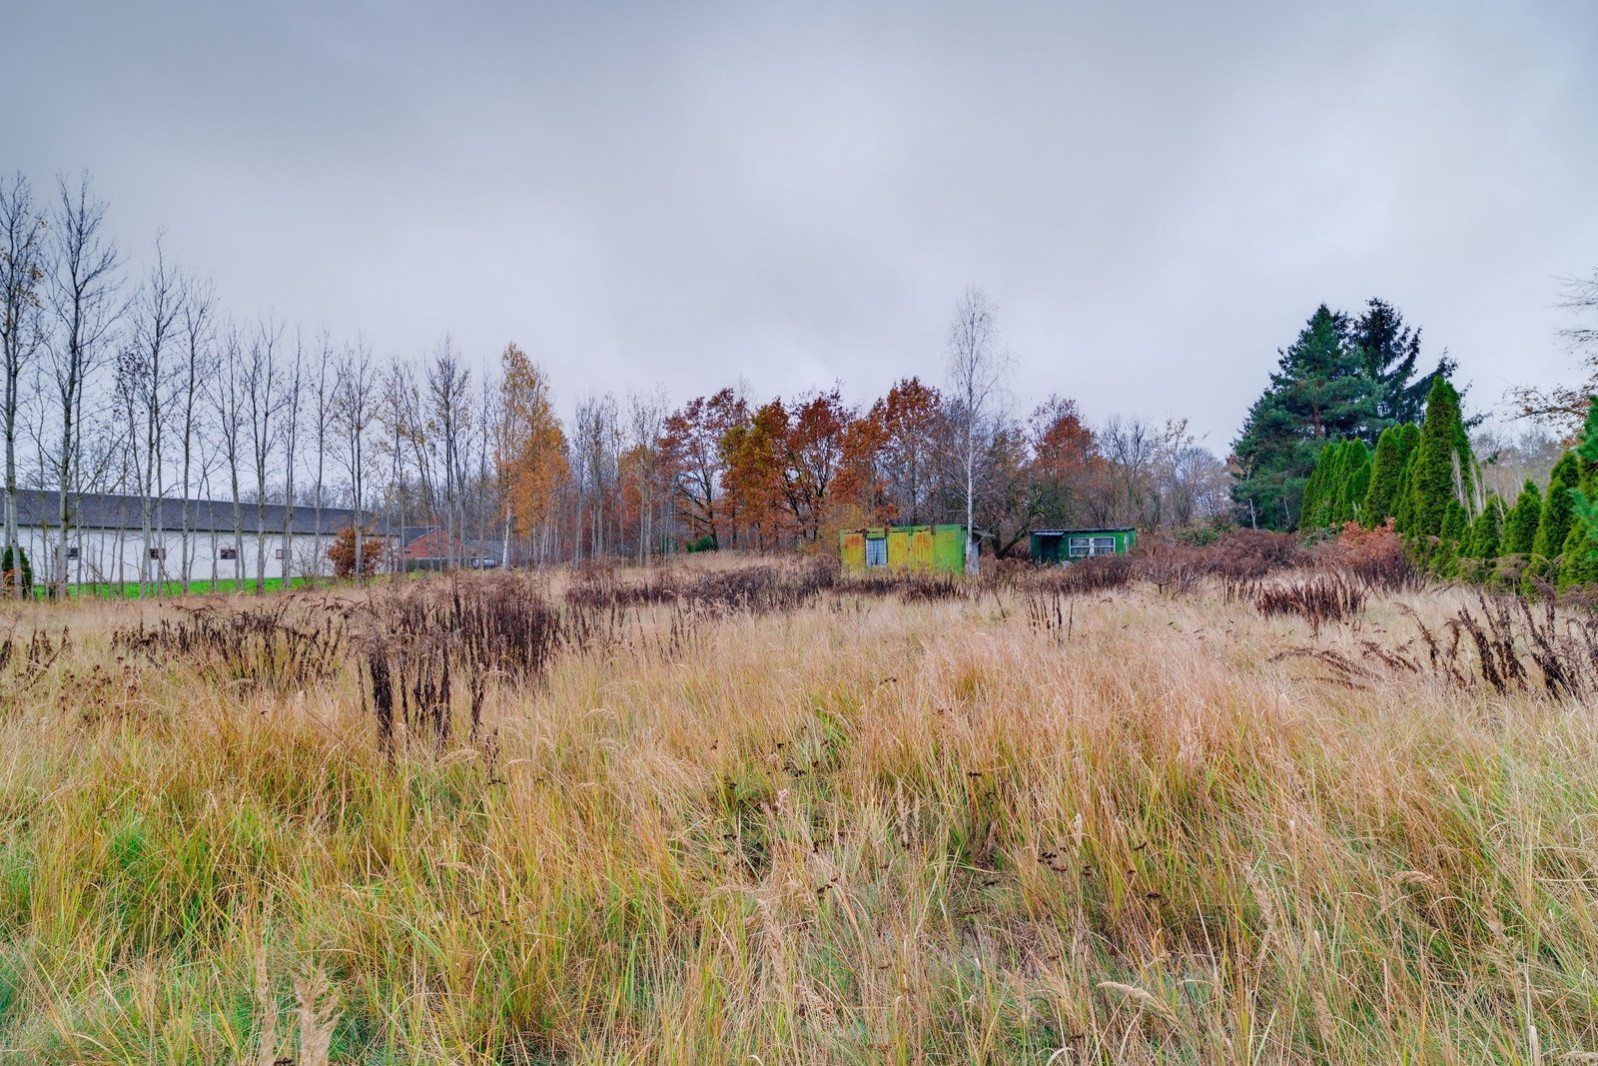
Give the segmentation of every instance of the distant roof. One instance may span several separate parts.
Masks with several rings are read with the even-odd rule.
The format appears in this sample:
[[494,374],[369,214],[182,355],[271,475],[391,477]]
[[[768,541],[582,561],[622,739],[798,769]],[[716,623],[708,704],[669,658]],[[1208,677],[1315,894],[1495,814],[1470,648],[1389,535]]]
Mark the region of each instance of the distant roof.
[[1134,527],[1100,527],[1096,528],[1042,529],[1030,531],[1032,535],[1056,536],[1073,535],[1135,532]]
[[[70,496],[72,526],[85,529],[142,529],[143,497],[136,496],[89,493]],[[59,492],[21,489],[17,495],[19,526],[52,527],[59,525]],[[192,500],[188,502],[188,529],[195,532],[234,532],[234,514],[232,501]],[[293,535],[313,535],[318,532],[316,508],[301,505],[288,509],[280,504],[266,504],[260,532],[282,533],[286,510],[290,511],[288,528]],[[152,524],[169,532],[180,530],[183,524],[183,500],[168,498],[154,501]],[[353,523],[352,509],[325,507],[321,509],[321,533],[333,534]],[[258,510],[256,504],[241,502],[239,506],[239,526],[244,532],[257,533]]]

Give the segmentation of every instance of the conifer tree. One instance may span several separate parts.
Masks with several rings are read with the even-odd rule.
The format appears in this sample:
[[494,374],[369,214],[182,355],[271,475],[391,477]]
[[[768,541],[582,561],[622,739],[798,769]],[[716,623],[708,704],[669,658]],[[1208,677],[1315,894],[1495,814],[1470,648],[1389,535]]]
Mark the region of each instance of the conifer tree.
[[1356,518],[1363,508],[1363,501],[1368,492],[1371,475],[1372,458],[1370,450],[1362,440],[1356,439],[1345,443],[1340,456],[1338,487],[1331,506],[1330,525],[1340,527]]
[[1305,482],[1298,524],[1300,529],[1316,528],[1326,524],[1327,513],[1343,448],[1342,442],[1327,441],[1320,449],[1314,466]]
[[1533,546],[1533,554],[1549,559],[1559,556],[1562,551],[1573,521],[1571,489],[1578,487],[1580,476],[1580,460],[1574,451],[1567,451],[1553,467],[1547,494],[1544,499]]
[[1413,472],[1418,452],[1418,435],[1416,436],[1416,446],[1408,451],[1399,475],[1394,506],[1395,531],[1401,535],[1408,535],[1414,523],[1414,494],[1411,490]]
[[1598,583],[1598,546],[1593,543],[1591,531],[1578,521],[1572,523],[1561,551],[1557,582],[1558,589],[1563,591],[1572,587]]
[[1528,555],[1533,549],[1542,506],[1542,498],[1534,481],[1527,480],[1514,506],[1509,512],[1505,520],[1502,544],[1503,555]]
[[1446,379],[1438,377],[1433,382],[1411,476],[1414,512],[1410,532],[1420,535],[1448,535],[1442,530],[1451,502],[1461,505],[1461,498],[1470,500],[1473,483],[1472,459],[1460,411],[1458,393]]
[[1321,305],[1311,317],[1292,346],[1280,352],[1279,363],[1264,394],[1253,404],[1234,449],[1241,475],[1233,491],[1234,500],[1245,520],[1273,528],[1291,528],[1295,518],[1307,525],[1316,516],[1302,504],[1305,487],[1326,442],[1359,434],[1375,415],[1375,391],[1359,355],[1347,344],[1348,316]]
[[1502,502],[1497,496],[1489,498],[1481,513],[1476,518],[1471,527],[1467,554],[1473,558],[1490,561],[1496,559],[1500,553],[1502,540],[1504,511]]
[[1572,521],[1566,540],[1559,578],[1559,588],[1598,582],[1598,490],[1598,437],[1598,396],[1590,400],[1585,426],[1574,453],[1579,463],[1578,485],[1569,492]]

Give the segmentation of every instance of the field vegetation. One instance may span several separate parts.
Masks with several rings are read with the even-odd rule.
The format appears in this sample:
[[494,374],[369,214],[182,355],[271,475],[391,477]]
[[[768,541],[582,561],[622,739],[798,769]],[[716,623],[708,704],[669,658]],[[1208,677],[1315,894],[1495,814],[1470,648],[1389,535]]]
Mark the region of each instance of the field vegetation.
[[1154,539],[1142,556],[968,578],[845,579],[830,562],[699,557],[667,568],[467,576],[248,600],[10,605],[0,624],[0,1063],[580,1063],[1545,1062],[1598,1060],[1598,904],[1598,628],[1584,609],[1421,583],[1389,533],[1302,550],[1288,535],[1235,533],[1208,547]]

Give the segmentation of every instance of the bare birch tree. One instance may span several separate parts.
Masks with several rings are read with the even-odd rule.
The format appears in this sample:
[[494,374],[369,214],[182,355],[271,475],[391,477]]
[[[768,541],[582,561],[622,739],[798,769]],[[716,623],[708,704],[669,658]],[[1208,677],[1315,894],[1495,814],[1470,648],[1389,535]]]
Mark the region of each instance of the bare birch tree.
[[64,178],[58,179],[58,200],[51,224],[53,271],[51,282],[51,308],[58,324],[49,351],[60,433],[52,466],[58,489],[58,555],[53,567],[54,595],[63,599],[67,593],[74,491],[79,478],[78,462],[82,449],[82,420],[85,386],[100,360],[121,311],[118,301],[120,255],[115,245],[103,234],[106,204],[90,197],[89,178],[84,174],[74,190]]
[[333,383],[329,377],[329,369],[334,357],[329,333],[324,329],[319,335],[316,379],[313,412],[316,445],[314,483],[313,489],[314,529],[312,540],[312,559],[307,572],[312,587],[323,563],[322,543],[322,516],[325,498],[324,478],[333,410]]
[[181,486],[180,521],[180,578],[182,590],[186,595],[190,589],[194,559],[190,520],[190,502],[193,495],[194,459],[203,418],[203,386],[214,375],[216,362],[213,346],[213,322],[214,295],[210,287],[187,281],[185,285],[181,326],[183,354],[177,400],[180,410],[180,476]]
[[296,499],[295,494],[296,454],[303,395],[304,345],[301,331],[296,327],[292,365],[286,370],[283,382],[284,391],[281,401],[281,422],[283,473],[283,517],[279,555],[281,560],[280,575],[283,590],[290,589],[292,577],[292,555],[293,515]]
[[[41,287],[46,275],[44,220],[33,201],[31,187],[20,171],[9,182],[0,175],[0,392],[0,423],[4,436],[3,542],[0,552],[8,553],[15,576],[10,589],[17,598],[24,597],[17,512],[18,473],[16,443],[19,426],[21,383],[43,340]],[[4,585],[5,575],[0,573],[0,585]]]
[[1009,358],[998,346],[997,329],[991,305],[983,291],[973,286],[963,295],[949,329],[947,371],[957,457],[962,471],[966,521],[966,572],[976,574],[978,567],[974,517],[977,492],[977,471],[997,413],[1002,404],[1004,382],[1009,369]]
[[[210,380],[208,392],[215,416],[217,429],[229,480],[233,532],[234,592],[243,591],[244,579],[243,523],[242,517],[240,472],[246,411],[243,400],[247,376],[243,343],[236,325],[230,323],[224,335],[216,375]],[[213,559],[213,589],[219,575]]]
[[134,298],[130,344],[119,359],[120,385],[127,392],[128,427],[135,488],[140,501],[141,541],[138,594],[143,598],[150,590],[159,595],[165,575],[164,530],[160,529],[160,507],[164,492],[163,436],[166,423],[164,403],[172,374],[167,357],[179,327],[183,296],[181,281],[166,262],[162,239],[156,239],[156,261]]
[[282,406],[282,369],[278,364],[278,348],[283,328],[274,321],[263,320],[258,326],[250,343],[244,378],[244,400],[253,465],[256,476],[256,568],[255,591],[258,596],[264,594],[266,541],[265,514],[268,503],[270,464],[279,431],[277,418]]

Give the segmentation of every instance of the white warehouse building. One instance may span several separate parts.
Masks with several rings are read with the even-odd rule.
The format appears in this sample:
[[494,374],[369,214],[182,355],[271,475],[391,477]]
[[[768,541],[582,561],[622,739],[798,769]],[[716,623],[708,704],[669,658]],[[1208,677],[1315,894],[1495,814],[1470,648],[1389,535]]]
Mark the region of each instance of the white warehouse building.
[[[239,504],[237,514],[231,501],[190,500],[178,499],[149,500],[151,535],[144,535],[145,501],[142,497],[106,494],[70,495],[65,579],[71,584],[182,580],[185,575],[192,581],[254,579],[263,560],[266,578],[282,578],[286,559],[292,576],[331,574],[327,549],[338,532],[351,526],[354,512],[340,508],[298,506]],[[17,493],[18,539],[32,566],[36,584],[60,579],[60,497],[56,491],[25,490]]]

